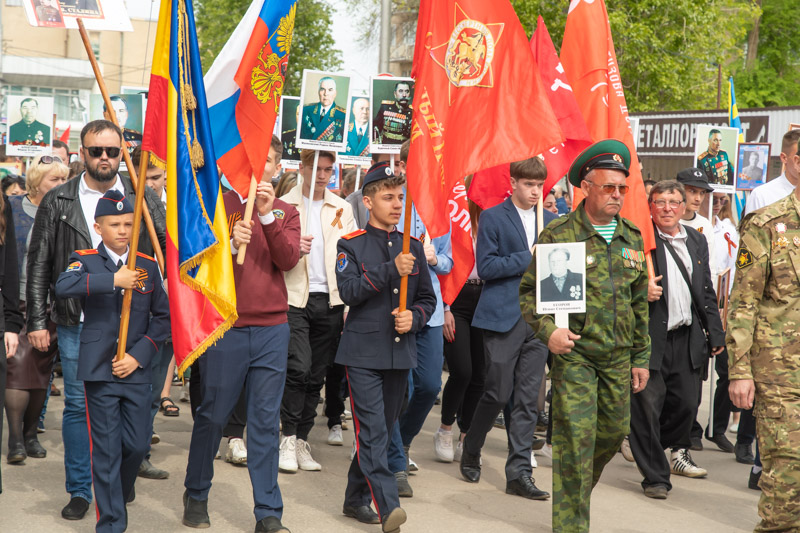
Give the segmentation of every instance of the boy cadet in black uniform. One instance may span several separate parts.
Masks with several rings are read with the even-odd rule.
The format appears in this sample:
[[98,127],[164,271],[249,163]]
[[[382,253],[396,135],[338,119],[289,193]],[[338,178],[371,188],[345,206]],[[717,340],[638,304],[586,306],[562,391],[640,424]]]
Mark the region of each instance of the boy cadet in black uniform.
[[[344,365],[350,390],[351,406],[356,434],[356,454],[350,466],[343,513],[365,523],[382,523],[383,532],[397,533],[407,514],[400,507],[395,477],[388,467],[387,450],[391,431],[399,415],[410,368],[416,367],[416,348],[415,333],[426,325],[437,304],[428,270],[422,243],[412,238],[409,254],[401,254],[403,236],[396,227],[402,213],[405,178],[395,176],[386,161],[371,166],[362,186],[364,206],[369,210],[369,221],[365,229],[354,232],[339,240],[336,270],[340,297],[350,308],[336,357],[336,363]],[[408,275],[407,310],[399,312],[400,284],[403,275]],[[370,509],[370,499],[374,502],[377,514]]]
[[[133,225],[133,210],[129,201],[119,192],[112,188],[99,200],[96,208],[94,229],[103,239],[97,249],[79,250],[72,253],[67,270],[59,276],[55,289],[58,298],[81,298],[84,316],[78,367],[78,379],[84,381],[91,443],[92,473],[98,518],[95,531],[118,533],[127,528],[126,502],[132,500],[137,471],[146,453],[150,436],[149,415],[151,376],[150,362],[169,333],[169,306],[157,264],[151,257],[138,253],[136,272],[125,267]],[[124,290],[133,290],[126,353],[122,360],[115,361],[121,308]]]

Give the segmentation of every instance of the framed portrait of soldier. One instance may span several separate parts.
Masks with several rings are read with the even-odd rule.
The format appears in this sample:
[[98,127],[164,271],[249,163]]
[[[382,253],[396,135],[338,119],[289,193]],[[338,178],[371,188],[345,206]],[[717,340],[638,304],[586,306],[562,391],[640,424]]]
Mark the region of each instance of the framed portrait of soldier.
[[379,76],[370,78],[370,101],[372,110],[370,128],[371,133],[370,148],[371,153],[388,153],[399,154],[401,145],[411,137],[412,113],[412,105],[414,93],[414,79],[408,78]]
[[710,185],[715,191],[727,193],[735,192],[736,187],[738,144],[739,129],[712,125],[696,125],[695,166],[705,173]]
[[[142,143],[142,135],[145,112],[145,100],[143,94],[116,94],[109,97],[118,122],[123,132],[124,139],[129,152]],[[90,97],[90,107],[89,112],[90,120],[105,119],[106,106],[101,95],[93,93]]]
[[8,122],[6,155],[34,157],[38,155],[51,153],[54,102],[52,97],[9,95],[7,99],[8,105]]
[[594,262],[599,258],[586,258],[585,243],[574,243],[536,244],[537,292],[537,313],[541,314],[562,313],[584,313],[586,308],[585,283],[586,267],[589,261]]
[[21,4],[24,8],[27,19],[30,25],[37,27],[58,27],[76,30],[78,17],[82,19],[87,30],[96,31],[133,31],[127,8],[123,0],[22,0]]
[[771,145],[768,143],[742,143],[739,145],[738,158],[738,170],[736,182],[736,189],[739,191],[751,191],[756,187],[767,182],[767,175]]
[[345,151],[338,153],[338,161],[343,164],[362,165],[368,165],[371,163],[370,140],[370,104],[369,97],[365,95],[351,96],[349,124],[347,128],[346,142]]
[[299,134],[296,140],[296,146],[301,149],[330,150],[338,153],[346,149],[346,134],[350,116],[349,103],[350,77],[346,75],[314,70],[304,70],[300,99],[301,108]]
[[286,96],[282,96],[281,100],[280,109],[279,126],[280,131],[278,135],[282,142],[283,150],[281,161],[282,168],[287,169],[298,169],[300,164],[300,150],[296,145],[298,125],[301,110],[299,97]]

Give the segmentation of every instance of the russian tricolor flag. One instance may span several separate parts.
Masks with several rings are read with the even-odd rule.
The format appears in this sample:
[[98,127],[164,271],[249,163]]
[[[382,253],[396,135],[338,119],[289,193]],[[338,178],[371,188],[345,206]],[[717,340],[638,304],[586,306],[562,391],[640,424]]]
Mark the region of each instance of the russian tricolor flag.
[[234,32],[204,77],[214,146],[218,164],[231,185],[244,197],[248,195],[251,176],[260,180],[267,159],[275,122],[278,115],[293,33],[296,10],[296,0],[254,0]]

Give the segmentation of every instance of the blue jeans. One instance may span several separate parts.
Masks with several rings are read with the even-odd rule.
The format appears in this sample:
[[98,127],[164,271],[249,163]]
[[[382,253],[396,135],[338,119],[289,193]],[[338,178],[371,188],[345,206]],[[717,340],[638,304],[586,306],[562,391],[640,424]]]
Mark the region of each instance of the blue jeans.
[[443,363],[443,339],[442,326],[431,327],[426,325],[421,331],[416,334],[417,358],[417,367],[409,371],[409,399],[407,408],[394,426],[392,437],[388,452],[389,467],[392,472],[404,471],[406,467],[406,459],[403,447],[409,446],[421,429],[427,416],[434,405],[436,399],[441,387],[441,379]]
[[58,326],[58,341],[64,381],[64,407],[62,425],[62,437],[64,444],[64,458],[66,481],[66,491],[73,497],[80,497],[90,502],[92,501],[92,485],[89,435],[87,425],[84,383],[77,379],[78,364],[82,324],[75,326]]

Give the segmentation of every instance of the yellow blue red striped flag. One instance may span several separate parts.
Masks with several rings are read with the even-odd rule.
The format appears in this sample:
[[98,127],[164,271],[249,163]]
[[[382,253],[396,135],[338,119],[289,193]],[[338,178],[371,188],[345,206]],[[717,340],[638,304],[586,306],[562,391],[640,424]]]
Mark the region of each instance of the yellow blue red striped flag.
[[739,132],[739,143],[743,143],[745,141],[737,104],[735,94],[733,77],[731,76],[729,80],[728,103],[729,127],[737,128]]

